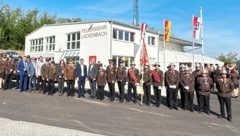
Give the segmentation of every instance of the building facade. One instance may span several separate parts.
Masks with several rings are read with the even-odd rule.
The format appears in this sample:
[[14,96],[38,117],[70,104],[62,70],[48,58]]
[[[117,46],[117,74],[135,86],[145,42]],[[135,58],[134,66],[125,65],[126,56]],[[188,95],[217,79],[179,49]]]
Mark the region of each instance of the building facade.
[[[51,58],[57,62],[58,62],[62,59],[74,58],[75,62],[79,60],[79,58],[84,58],[86,63],[88,63],[90,58],[95,58],[97,62],[99,61],[107,66],[108,59],[112,58],[116,66],[120,60],[124,60],[126,66],[130,66],[130,63],[134,61],[138,67],[140,64],[140,60],[141,46],[142,44],[140,38],[141,33],[138,27],[136,27],[115,21],[111,20],[106,21],[84,22],[75,23],[57,24],[45,25],[26,36],[25,41],[25,55],[35,56],[36,57],[43,56],[47,58]],[[147,30],[145,37],[150,65],[158,61],[163,67],[164,63],[161,53],[163,50],[162,33],[161,35],[159,32]],[[184,53],[184,47],[193,45],[190,41],[188,41],[172,37],[171,38],[170,42],[166,43],[166,50],[175,52]],[[178,66],[181,61],[186,62],[186,60],[177,60],[173,62]],[[172,56],[165,56],[166,60],[170,58],[175,57],[171,55]],[[217,61],[211,62],[217,64],[222,62]],[[177,53],[175,56],[178,58]],[[188,58],[187,62],[190,60]],[[198,44],[195,46],[199,46]],[[206,63],[208,63],[206,59]],[[168,61],[164,62],[168,63]]]

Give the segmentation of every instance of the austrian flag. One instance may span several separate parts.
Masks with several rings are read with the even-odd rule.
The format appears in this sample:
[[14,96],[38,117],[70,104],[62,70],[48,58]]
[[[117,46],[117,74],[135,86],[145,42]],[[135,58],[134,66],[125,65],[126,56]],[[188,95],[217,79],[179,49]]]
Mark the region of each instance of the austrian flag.
[[196,39],[200,39],[201,25],[202,22],[200,17],[194,16],[193,17],[193,21],[192,19],[193,25],[193,38]]
[[142,23],[140,27],[141,35],[141,39],[144,39],[145,37],[146,30],[147,28],[147,24],[143,23]]

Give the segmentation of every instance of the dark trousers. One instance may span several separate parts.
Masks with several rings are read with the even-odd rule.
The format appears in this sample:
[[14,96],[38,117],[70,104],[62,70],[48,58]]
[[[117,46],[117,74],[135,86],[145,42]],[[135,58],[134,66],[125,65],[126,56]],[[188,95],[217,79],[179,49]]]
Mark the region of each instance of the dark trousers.
[[227,115],[227,116],[230,120],[232,118],[231,105],[231,97],[223,97],[219,96],[220,110],[221,115],[224,117],[225,117],[225,110],[224,105],[226,105]]
[[154,90],[154,94],[155,102],[156,106],[160,106],[161,102],[161,91],[158,87],[154,86],[153,88]]
[[194,107],[193,100],[194,96],[194,92],[184,92],[184,96],[185,100],[184,105],[185,103],[184,107],[185,109],[189,109],[189,110],[193,111]]
[[210,103],[209,105],[210,99],[210,95],[203,95],[199,94],[200,109],[199,111],[202,112],[204,109],[204,105],[206,108],[206,112],[208,112],[209,114],[210,110]]
[[197,103],[197,107],[199,111],[200,108],[200,100],[198,91],[196,89],[195,94],[196,92]]
[[148,85],[144,83],[143,85],[144,95],[145,103],[146,105],[150,105],[151,99],[150,100],[151,94],[150,85]]
[[20,91],[23,92],[21,91],[26,91],[27,89],[27,83],[28,85],[27,78],[28,80],[27,73],[25,72],[20,72],[19,76],[20,80]]
[[116,82],[118,83],[119,93],[120,97],[120,101],[123,102],[124,100],[124,90],[125,82],[121,81]]
[[90,79],[89,78],[89,83],[91,91],[91,97],[94,98],[96,97],[96,80]]
[[19,88],[19,73],[15,73],[14,75],[16,80],[16,88]]
[[49,79],[48,82],[48,95],[52,95],[54,92],[54,80],[53,79]]
[[79,77],[78,84],[78,96],[83,96],[85,93],[85,77]]
[[67,96],[74,96],[74,90],[75,80],[67,80]]
[[115,99],[115,83],[109,82],[108,81],[108,86],[110,93],[110,95],[109,96],[111,101],[114,101]]
[[100,100],[104,100],[104,89],[105,85],[101,86],[98,86],[98,97]]
[[43,77],[39,76],[37,77],[36,78],[36,90],[43,90],[42,85],[41,87],[42,83],[42,78]]
[[13,74],[9,73],[5,73],[4,81],[5,79],[4,86],[4,90],[9,89],[10,88],[11,80],[11,75]]
[[186,108],[185,105],[185,93],[183,88],[180,89],[181,103],[181,108],[184,108],[182,109]]
[[58,90],[60,94],[63,94],[64,85],[64,81],[66,81],[62,78],[59,78],[58,81]]
[[43,92],[44,93],[48,92],[48,87],[47,89],[48,83],[49,82],[45,79],[43,79],[41,83],[41,88]]
[[134,98],[133,102],[137,102],[137,92],[136,85],[133,83],[128,83],[128,91],[127,100],[129,103],[131,99],[132,101],[132,89],[133,91],[133,98]]
[[177,108],[177,99],[178,89],[176,88],[177,89],[169,88],[168,87],[169,98],[168,96],[169,106],[171,108],[175,107],[173,108]]

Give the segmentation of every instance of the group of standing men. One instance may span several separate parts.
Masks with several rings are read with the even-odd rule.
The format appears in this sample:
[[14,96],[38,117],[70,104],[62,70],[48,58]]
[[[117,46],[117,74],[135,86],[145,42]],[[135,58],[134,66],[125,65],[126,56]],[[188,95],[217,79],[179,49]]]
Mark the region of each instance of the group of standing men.
[[[88,68],[84,63],[84,59],[80,59],[80,63],[74,64],[73,60],[70,58],[66,64],[64,60],[62,60],[57,64],[49,59],[47,59],[43,63],[43,57],[36,58],[28,56],[20,57],[17,62],[13,60],[9,57],[0,59],[0,88],[8,89],[11,82],[11,76],[15,75],[17,83],[17,89],[19,86],[20,92],[27,91],[41,90],[44,93],[51,95],[58,92],[61,96],[64,92],[64,83],[67,82],[67,96],[74,96],[75,91],[74,88],[76,78],[78,85],[78,98],[85,97],[85,82],[87,78],[90,86],[90,97],[93,99],[98,99],[103,100],[105,95],[104,90],[106,84],[108,84],[110,101],[115,101],[115,82],[118,86],[120,103],[125,101],[125,86],[127,82],[127,93],[126,102],[134,101],[132,102],[137,103],[137,86],[141,83],[143,84],[144,98],[145,105],[150,105],[152,101],[151,98],[151,86],[153,87],[154,93],[154,103],[158,108],[161,104],[161,91],[163,87],[163,80],[166,88],[167,102],[168,108],[178,110],[178,90],[180,90],[181,98],[181,103],[182,109],[187,110],[194,111],[194,91],[196,94],[199,113],[204,111],[208,114],[210,114],[210,95],[215,85],[217,89],[221,112],[220,118],[225,117],[224,103],[226,105],[227,111],[227,118],[230,122],[232,120],[231,105],[231,101],[232,91],[237,88],[239,88],[239,73],[234,69],[229,72],[227,72],[225,68],[220,69],[220,67],[213,71],[211,69],[203,68],[199,65],[196,65],[196,70],[192,72],[190,68],[180,66],[180,70],[177,71],[174,64],[169,64],[168,69],[164,74],[160,69],[160,65],[157,63],[154,64],[154,69],[150,69],[150,65],[144,65],[142,72],[135,67],[135,63],[131,62],[131,66],[128,70],[124,65],[124,61],[119,61],[118,67],[114,66],[112,58],[108,60],[109,64],[105,69],[101,63],[96,64],[94,59],[91,59]],[[57,92],[56,90],[54,85],[57,81],[58,85]]]

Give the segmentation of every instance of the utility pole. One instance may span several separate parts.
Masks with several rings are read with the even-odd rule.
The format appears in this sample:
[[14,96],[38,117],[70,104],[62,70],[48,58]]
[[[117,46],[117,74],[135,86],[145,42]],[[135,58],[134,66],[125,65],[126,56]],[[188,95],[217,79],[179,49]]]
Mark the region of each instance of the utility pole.
[[135,26],[139,26],[139,17],[138,4],[138,0],[133,0],[133,25]]

